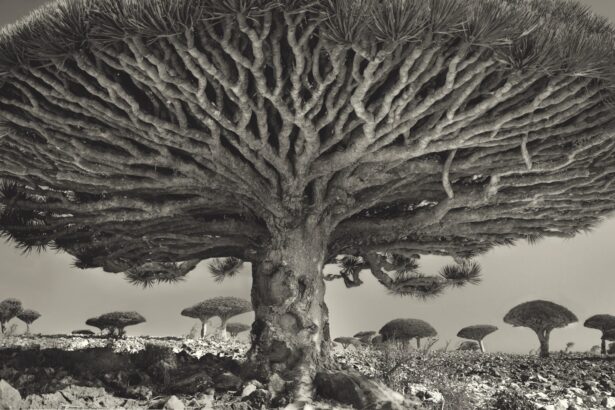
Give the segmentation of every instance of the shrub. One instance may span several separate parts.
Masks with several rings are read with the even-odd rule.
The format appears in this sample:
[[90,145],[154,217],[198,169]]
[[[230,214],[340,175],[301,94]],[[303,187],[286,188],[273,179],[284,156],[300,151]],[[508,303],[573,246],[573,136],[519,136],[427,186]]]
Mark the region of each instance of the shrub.
[[70,333],[74,335],[78,335],[89,336],[94,335],[94,332],[88,329],[82,329],[78,330],[75,330]]
[[469,339],[478,343],[478,346],[482,353],[484,350],[483,339],[488,335],[498,330],[497,326],[487,325],[474,325],[462,328],[456,335],[461,338]]
[[340,343],[343,347],[345,349],[349,346],[356,346],[354,347],[360,346],[361,342],[360,340],[354,337],[339,337],[334,339],[334,342]]
[[28,309],[21,311],[17,316],[17,318],[25,323],[26,323],[27,328],[26,333],[27,334],[31,333],[29,328],[30,324],[37,320],[41,315],[40,313],[34,310]]
[[22,305],[21,301],[13,298],[3,300],[0,304],[0,329],[3,335],[6,333],[6,323],[15,317],[22,312]]
[[437,331],[432,326],[426,322],[418,319],[396,319],[389,322],[382,327],[379,332],[382,336],[384,342],[394,340],[406,342],[416,338],[417,344],[417,348],[420,348],[420,339],[428,337],[433,337],[437,335]]

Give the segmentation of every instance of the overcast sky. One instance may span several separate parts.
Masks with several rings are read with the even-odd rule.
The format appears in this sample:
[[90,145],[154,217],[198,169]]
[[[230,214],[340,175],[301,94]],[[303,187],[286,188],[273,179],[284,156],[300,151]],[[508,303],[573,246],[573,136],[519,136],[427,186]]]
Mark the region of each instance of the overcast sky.
[[[522,243],[516,246],[495,249],[478,259],[483,268],[484,280],[480,285],[457,290],[449,290],[440,298],[426,302],[392,296],[367,272],[363,272],[364,286],[347,290],[341,282],[328,282],[326,300],[329,306],[332,337],[351,335],[361,330],[376,330],[393,318],[418,318],[428,321],[438,330],[441,341],[451,340],[451,346],[456,346],[460,340],[454,336],[461,327],[474,324],[493,324],[501,329],[485,339],[486,349],[525,353],[538,346],[537,338],[529,329],[513,327],[502,322],[502,317],[516,304],[535,299],[546,299],[566,306],[578,316],[580,323],[553,332],[551,336],[551,350],[561,350],[567,342],[575,342],[575,349],[586,350],[599,342],[599,331],[583,328],[582,323],[588,316],[599,313],[615,313],[615,219],[609,219],[589,235],[582,235],[570,240],[548,239],[532,246]],[[147,317],[147,323],[128,329],[128,334],[177,335],[187,334],[195,322],[178,314],[182,309],[204,299],[222,295],[249,298],[251,278],[247,270],[238,277],[218,285],[211,279],[204,261],[180,284],[159,286],[147,290],[129,285],[120,275],[105,273],[100,270],[79,270],[71,267],[72,257],[52,252],[23,256],[9,244],[0,243],[0,299],[15,297],[23,301],[25,307],[37,310],[43,315],[32,327],[33,331],[59,333],[85,327],[84,322],[87,318],[115,310],[135,310]],[[12,22],[46,1],[40,0],[0,0],[0,26]],[[615,23],[615,0],[582,0],[598,13],[610,17]],[[422,268],[427,273],[435,274],[443,264],[450,262],[448,258],[429,257],[421,259]],[[251,319],[251,313],[235,318],[248,324]]]

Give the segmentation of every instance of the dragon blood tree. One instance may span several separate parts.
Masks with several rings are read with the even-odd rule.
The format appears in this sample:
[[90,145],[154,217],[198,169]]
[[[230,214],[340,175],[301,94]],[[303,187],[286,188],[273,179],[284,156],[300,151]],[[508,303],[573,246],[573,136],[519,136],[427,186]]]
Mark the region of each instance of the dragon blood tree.
[[[569,237],[592,226],[615,207],[613,116],[615,58],[613,28],[578,4],[562,0],[183,0],[167,1],[69,0],[52,4],[2,32],[0,39],[0,177],[6,180],[0,194],[2,232],[26,249],[49,247],[73,254],[80,269],[100,267],[109,272],[137,272],[130,277],[145,282],[150,271],[155,282],[179,279],[200,259],[231,257],[251,263],[255,316],[249,360],[266,377],[274,373],[287,380],[306,380],[329,362],[329,332],[322,267],[340,257],[351,258],[340,275],[348,287],[359,285],[361,269],[367,269],[394,294],[427,295],[477,278],[469,259],[497,245],[544,236]],[[451,255],[459,266],[436,277],[423,276],[413,269],[420,254]]]
[[483,339],[488,335],[498,330],[497,326],[489,325],[474,325],[462,328],[457,334],[457,337],[468,339],[476,342],[480,348],[481,352],[485,352],[484,348]]
[[[583,325],[585,327],[600,330],[603,336],[608,331],[615,328],[615,316],[608,314],[596,314],[586,319]],[[601,336],[601,342],[600,351],[602,355],[606,355],[606,340]]]
[[26,330],[26,334],[30,334],[30,328],[28,327],[42,315],[38,312],[34,310],[30,309],[26,309],[22,311],[17,315],[17,318],[25,323],[27,328]]
[[540,351],[539,355],[544,358],[549,356],[549,345],[550,333],[557,328],[562,328],[571,323],[577,322],[578,320],[574,313],[563,306],[549,301],[539,300],[535,300],[519,304],[514,307],[504,316],[503,321],[515,327],[525,327],[529,328],[535,332],[539,340],[540,346]]
[[384,342],[391,341],[400,341],[406,344],[413,339],[416,339],[416,344],[418,350],[421,346],[419,341],[423,338],[434,337],[437,335],[437,331],[428,323],[419,319],[394,319],[384,325],[379,332],[382,336]]
[[3,335],[6,331],[6,323],[15,317],[23,311],[22,303],[18,300],[13,298],[9,298],[0,302],[0,331]]

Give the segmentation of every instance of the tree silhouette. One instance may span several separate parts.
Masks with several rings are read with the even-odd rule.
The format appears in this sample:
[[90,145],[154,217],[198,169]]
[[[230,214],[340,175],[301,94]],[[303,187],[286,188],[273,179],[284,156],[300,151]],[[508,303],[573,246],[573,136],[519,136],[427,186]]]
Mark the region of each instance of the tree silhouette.
[[382,327],[379,332],[382,336],[384,342],[391,341],[401,341],[406,343],[413,339],[416,339],[417,348],[420,348],[420,339],[428,337],[433,337],[437,335],[437,331],[432,326],[426,322],[418,319],[396,319],[389,322]]
[[535,300],[518,305],[510,310],[504,317],[504,322],[515,326],[527,327],[531,329],[537,334],[540,344],[540,357],[549,357],[549,339],[551,331],[556,328],[564,327],[571,323],[578,321],[577,317],[570,311],[566,308],[562,306],[549,301]]
[[[596,329],[601,331],[603,336],[606,331],[611,329],[615,329],[615,316],[607,314],[598,314],[592,316],[585,320],[584,327]],[[606,355],[606,343],[605,339],[601,336],[601,354]]]
[[38,312],[34,310],[28,309],[26,309],[22,311],[17,315],[17,318],[25,323],[27,327],[26,332],[28,335],[30,332],[30,328],[28,327],[42,315]]
[[3,335],[6,331],[6,323],[18,315],[23,310],[21,301],[13,298],[9,298],[0,302],[0,330]]
[[112,312],[101,315],[96,318],[87,320],[86,324],[100,328],[101,332],[105,329],[109,330],[109,335],[113,335],[117,337],[123,337],[125,334],[125,327],[143,323],[147,320],[143,316],[136,312],[132,311],[123,312],[119,311],[117,312]]
[[[548,236],[570,237],[593,226],[613,208],[613,84],[615,65],[612,27],[574,2],[551,0],[290,0],[161,0],[139,1],[86,0],[57,2],[2,32],[0,40],[0,177],[7,179],[0,192],[2,232],[25,250],[49,247],[75,255],[77,267],[129,273],[143,283],[151,270],[156,281],[183,276],[183,262],[232,257],[251,263],[255,314],[249,362],[266,377],[277,372],[284,380],[308,380],[329,362],[328,314],[324,300],[323,266],[341,256],[355,256],[391,293],[420,296],[440,293],[449,279],[407,273],[421,253],[454,256],[461,274],[446,273],[457,284],[474,272],[467,260],[498,245]],[[343,279],[348,287],[361,284],[360,270],[347,270]],[[387,269],[395,254],[406,262]],[[297,392],[310,390],[300,382]]]
[[489,325],[473,325],[461,329],[457,334],[457,336],[463,338],[472,340],[477,342],[480,348],[481,352],[484,352],[484,345],[482,340],[488,335],[499,329],[495,326]]

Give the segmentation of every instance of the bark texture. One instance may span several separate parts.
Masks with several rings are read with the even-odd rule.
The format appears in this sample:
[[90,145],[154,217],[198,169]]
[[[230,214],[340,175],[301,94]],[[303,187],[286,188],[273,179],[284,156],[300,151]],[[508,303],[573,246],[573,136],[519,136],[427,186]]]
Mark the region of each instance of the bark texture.
[[255,320],[252,326],[252,347],[248,355],[254,369],[258,369],[261,378],[268,378],[276,372],[283,380],[298,381],[295,387],[301,394],[307,394],[308,383],[318,369],[326,368],[329,361],[330,338],[329,333],[328,312],[324,301],[325,287],[322,272],[325,254],[325,236],[321,229],[304,227],[282,231],[278,234],[272,248],[265,253],[261,261],[254,264],[253,273],[252,299],[255,312]]

